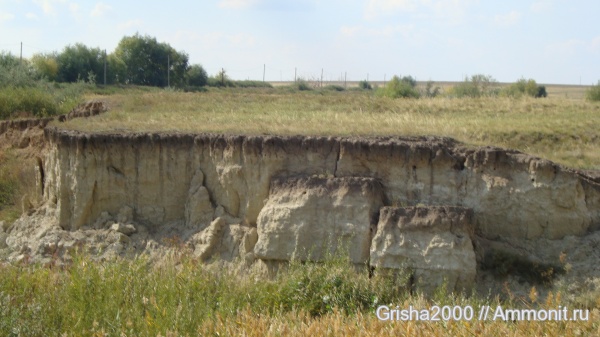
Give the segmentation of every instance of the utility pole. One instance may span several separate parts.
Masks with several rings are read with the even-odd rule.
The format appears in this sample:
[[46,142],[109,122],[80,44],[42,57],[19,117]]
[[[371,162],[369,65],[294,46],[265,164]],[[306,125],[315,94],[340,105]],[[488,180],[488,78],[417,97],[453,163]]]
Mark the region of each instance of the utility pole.
[[168,82],[168,86],[170,89],[170,56],[168,53],[168,63],[167,68]]
[[266,65],[265,63],[263,66],[263,82],[265,82]]
[[345,72],[344,75],[344,88],[348,87],[347,86],[347,72]]
[[320,83],[320,87],[324,86],[323,85],[323,69],[322,67],[321,78]]
[[224,78],[225,75],[224,68],[222,68],[221,75],[221,81],[223,87],[225,85]]
[[107,82],[107,59],[106,48],[104,51],[104,86],[106,86]]

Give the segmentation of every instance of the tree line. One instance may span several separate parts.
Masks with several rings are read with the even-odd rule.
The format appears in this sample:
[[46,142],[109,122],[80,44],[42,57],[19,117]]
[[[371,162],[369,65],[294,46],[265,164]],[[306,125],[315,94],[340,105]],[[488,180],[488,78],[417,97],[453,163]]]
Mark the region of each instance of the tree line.
[[203,86],[207,84],[208,77],[206,72],[200,64],[190,64],[188,54],[182,51],[177,51],[167,43],[159,42],[153,37],[136,34],[123,37],[113,52],[109,54],[99,48],[92,48],[80,43],[66,46],[61,52],[41,53],[33,55],[30,60],[21,61],[16,57],[9,54],[0,55],[0,66],[9,67],[21,66],[38,77],[57,82],[72,82],[83,81],[102,84],[106,77],[106,84],[128,84],[163,87],[169,85],[178,87],[187,86]]

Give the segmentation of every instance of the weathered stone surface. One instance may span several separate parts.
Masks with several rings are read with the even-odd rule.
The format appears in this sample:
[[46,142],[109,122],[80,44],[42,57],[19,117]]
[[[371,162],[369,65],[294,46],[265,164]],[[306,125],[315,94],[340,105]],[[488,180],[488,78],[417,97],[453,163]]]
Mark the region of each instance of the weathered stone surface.
[[215,212],[212,205],[208,191],[203,185],[204,181],[204,175],[199,168],[194,175],[191,182],[185,207],[185,222],[187,227],[199,228],[201,229],[209,225],[213,219]]
[[121,233],[125,235],[130,235],[136,232],[137,231],[134,225],[130,224],[115,223],[111,225],[110,229],[113,231]]
[[329,253],[335,253],[336,249],[349,250],[351,261],[355,263],[368,263],[371,232],[379,209],[383,204],[383,187],[373,178],[332,178],[302,177],[304,178],[277,179],[273,181],[269,198],[258,219],[258,241],[254,249],[257,258],[265,260],[288,260],[295,258],[302,260],[322,260]]
[[213,258],[225,261],[231,261],[238,258],[254,260],[252,256],[246,256],[251,253],[257,239],[256,229],[238,224],[227,224],[226,219],[220,217],[216,219],[206,228],[192,237],[191,242],[195,247],[194,254],[204,261]]
[[450,290],[468,288],[472,285],[476,275],[476,259],[471,239],[472,227],[471,221],[472,215],[471,210],[459,207],[382,207],[376,233],[373,239],[370,251],[371,265],[378,268],[401,269],[407,268],[414,271],[415,282],[418,287],[426,291],[431,291],[445,282]]

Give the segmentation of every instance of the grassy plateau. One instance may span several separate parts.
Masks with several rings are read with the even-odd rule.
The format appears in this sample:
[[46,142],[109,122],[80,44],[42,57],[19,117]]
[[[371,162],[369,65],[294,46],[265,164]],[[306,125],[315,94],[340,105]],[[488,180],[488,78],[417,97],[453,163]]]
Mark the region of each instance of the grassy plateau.
[[111,109],[109,113],[87,120],[73,120],[60,127],[93,132],[152,132],[159,131],[298,135],[431,135],[452,137],[469,145],[490,145],[515,149],[555,161],[573,168],[600,169],[600,138],[597,127],[600,123],[600,103],[567,98],[559,94],[540,99],[495,97],[473,98],[447,98],[393,99],[375,96],[369,91],[348,90],[343,92],[329,91],[292,91],[279,88],[249,89],[214,89],[201,93],[188,93],[160,90],[149,92],[134,91],[88,97],[107,101]]

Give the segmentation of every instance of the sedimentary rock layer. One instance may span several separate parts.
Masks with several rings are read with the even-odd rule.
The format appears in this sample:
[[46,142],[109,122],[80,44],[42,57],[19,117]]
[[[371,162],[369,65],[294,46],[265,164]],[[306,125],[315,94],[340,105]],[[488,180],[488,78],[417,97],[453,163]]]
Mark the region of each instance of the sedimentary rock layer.
[[447,205],[473,208],[473,223],[477,234],[489,239],[517,238],[530,239],[559,239],[569,235],[581,235],[600,227],[600,185],[584,174],[572,171],[552,162],[514,151],[488,147],[473,149],[466,148],[447,138],[422,137],[414,138],[382,137],[373,138],[327,137],[238,136],[203,134],[92,134],[48,128],[44,131],[51,149],[44,163],[44,199],[56,205],[60,225],[66,229],[77,229],[92,223],[104,210],[115,215],[124,204],[132,207],[136,220],[151,227],[167,222],[205,216],[209,213],[193,213],[190,203],[190,188],[199,169],[203,174],[202,190],[196,197],[206,203],[208,198],[214,207],[222,206],[226,212],[252,226],[256,225],[260,213],[268,202],[272,180],[276,177],[315,176],[338,178],[360,177],[376,179],[381,184],[383,204],[400,206],[423,205]]

